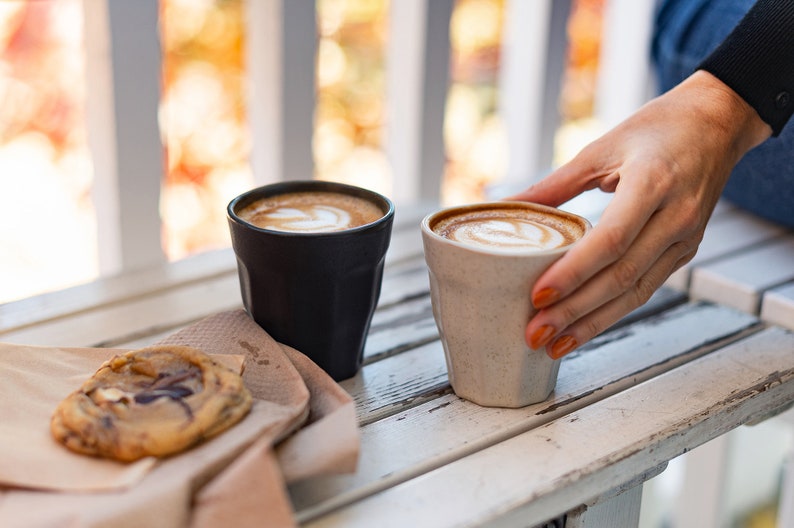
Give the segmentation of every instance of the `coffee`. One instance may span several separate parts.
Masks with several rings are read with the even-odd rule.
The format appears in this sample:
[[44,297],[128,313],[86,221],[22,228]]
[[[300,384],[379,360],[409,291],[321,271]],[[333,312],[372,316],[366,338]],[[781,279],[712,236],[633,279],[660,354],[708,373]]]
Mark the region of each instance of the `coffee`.
[[436,234],[456,242],[485,249],[491,251],[506,252],[545,251],[567,246],[580,239],[585,229],[582,224],[553,211],[531,208],[524,204],[505,202],[504,203],[480,204],[455,209],[436,217],[430,227]]
[[304,191],[280,194],[259,199],[238,211],[237,215],[244,220],[260,228],[277,231],[311,233],[345,230],[372,223],[382,217],[384,213],[378,205],[364,198],[338,192],[316,191]]
[[243,304],[251,317],[277,341],[299,350],[337,381],[349,378],[357,373],[362,364],[364,347],[370,324],[379,296],[386,251],[389,245],[395,205],[387,198],[367,189],[335,182],[316,180],[292,180],[262,186],[242,194],[231,201],[227,209],[232,245],[237,261]]
[[533,287],[538,278],[578,240],[584,237],[590,226],[586,219],[549,207],[530,203],[504,201],[459,206],[441,210],[426,217],[421,224],[426,261],[428,266],[432,308],[445,354],[450,383],[458,396],[486,406],[518,407],[545,400],[555,387],[560,360],[553,360],[541,350],[531,350],[525,340],[525,328],[535,311],[530,301]]

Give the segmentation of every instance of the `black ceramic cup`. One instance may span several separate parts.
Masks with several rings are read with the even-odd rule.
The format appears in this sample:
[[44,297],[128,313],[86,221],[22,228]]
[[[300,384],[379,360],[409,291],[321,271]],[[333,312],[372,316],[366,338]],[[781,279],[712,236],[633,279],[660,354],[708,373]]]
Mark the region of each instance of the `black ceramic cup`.
[[[253,189],[232,200],[227,209],[233,249],[236,255],[243,304],[253,319],[276,340],[305,354],[337,381],[354,376],[360,369],[365,341],[380,292],[385,255],[389,245],[395,207],[390,200],[374,192],[358,187],[327,181],[310,180],[306,181],[286,181]],[[287,193],[313,191],[339,192],[366,199],[379,207],[384,214],[374,222],[340,231],[308,233],[285,232],[257,227],[237,216],[243,208],[261,198]]]

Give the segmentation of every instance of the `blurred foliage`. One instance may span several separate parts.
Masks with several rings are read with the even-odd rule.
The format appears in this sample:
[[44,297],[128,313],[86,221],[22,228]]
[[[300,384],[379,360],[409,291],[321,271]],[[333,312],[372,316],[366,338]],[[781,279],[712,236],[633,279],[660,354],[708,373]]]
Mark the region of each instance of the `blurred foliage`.
[[[171,260],[211,248],[229,245],[224,208],[231,198],[254,184],[249,163],[250,139],[246,119],[244,0],[160,0],[163,60],[162,79],[163,94],[159,117],[168,162],[161,200],[164,249]],[[11,168],[24,163],[32,175],[28,155],[48,162],[39,177],[53,179],[52,188],[64,189],[70,205],[63,213],[83,216],[81,229],[92,229],[90,157],[86,146],[81,5],[80,0],[51,0],[38,2],[0,1],[0,150]],[[317,72],[317,98],[313,152],[317,178],[344,181],[391,193],[391,173],[382,142],[388,117],[385,103],[389,0],[317,0],[318,51]],[[507,161],[506,142],[497,110],[499,57],[505,0],[456,0],[451,23],[451,79],[444,131],[447,158],[442,191],[445,203],[481,200],[485,188],[503,175]],[[570,22],[570,66],[566,72],[560,104],[565,119],[576,120],[591,113],[603,0],[576,0]],[[94,257],[95,234],[90,233],[72,246],[86,247],[89,259]],[[0,176],[8,189],[12,170],[7,168]],[[25,240],[16,237],[6,247],[22,246]],[[13,163],[8,161],[21,143],[24,147]]]
[[0,302],[89,280],[97,274],[96,227],[91,197],[92,173],[87,143],[84,103],[85,92],[84,55],[82,40],[82,8],[80,0],[55,0],[47,2],[0,0],[0,249]]

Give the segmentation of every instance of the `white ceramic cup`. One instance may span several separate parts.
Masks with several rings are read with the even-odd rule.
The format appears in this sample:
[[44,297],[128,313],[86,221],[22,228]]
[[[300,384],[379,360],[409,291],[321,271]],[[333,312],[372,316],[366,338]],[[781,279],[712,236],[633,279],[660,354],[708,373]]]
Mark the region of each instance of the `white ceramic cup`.
[[[524,202],[503,201],[468,205],[443,209],[427,216],[421,225],[425,256],[429,272],[432,307],[445,353],[450,383],[458,396],[483,406],[520,407],[545,400],[554,389],[560,361],[549,358],[543,349],[532,350],[525,341],[525,327],[535,311],[531,303],[531,291],[538,277],[590,229],[590,223],[585,218],[550,207]],[[458,217],[470,224],[485,216],[490,223],[454,236],[444,232],[443,226]],[[503,238],[503,245],[481,244],[477,238]],[[564,231],[561,238],[553,233],[545,233],[543,226],[550,226],[551,231]],[[517,223],[503,218],[525,218],[534,218]],[[519,239],[524,236],[530,240],[524,245]]]

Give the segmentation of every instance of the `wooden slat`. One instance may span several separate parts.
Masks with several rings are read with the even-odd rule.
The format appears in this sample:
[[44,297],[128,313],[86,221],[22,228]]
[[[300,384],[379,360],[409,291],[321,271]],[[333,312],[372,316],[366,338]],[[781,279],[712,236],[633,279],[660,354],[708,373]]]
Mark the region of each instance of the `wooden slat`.
[[722,339],[732,339],[755,328],[757,318],[725,307],[702,304],[688,304],[601,336],[592,346],[563,358],[555,391],[547,401],[520,409],[489,409],[469,403],[448,392],[445,366],[440,343],[435,342],[365,366],[357,378],[342,383],[356,400],[360,422],[367,424],[362,429],[362,451],[357,472],[351,475],[312,480],[293,487],[292,497],[299,516],[303,520],[384,489],[457,458],[509,438],[621,391],[714,349]]
[[63,290],[48,293],[5,304],[0,304],[0,340],[6,332],[21,328],[91,310],[96,310],[107,305],[116,304],[169,289],[215,277],[236,275],[235,258],[230,248],[205,253],[173,263],[158,265],[136,271],[113,276]]
[[48,346],[113,346],[117,343],[144,337],[150,334],[180,327],[219,311],[241,307],[238,278],[235,274],[225,274],[210,280],[187,284],[178,288],[156,292],[151,295],[130,299],[121,303],[108,305],[3,333],[0,337],[4,342]]
[[[541,522],[618,486],[637,475],[738,426],[759,413],[776,408],[794,399],[794,366],[791,361],[794,334],[773,328],[721,349],[608,398],[473,454],[312,521],[306,526],[370,526],[372,519],[377,518],[380,526],[482,526],[497,518],[527,525]],[[399,456],[412,448],[403,444],[399,447],[375,446],[381,457]],[[425,442],[434,443],[443,427],[437,426],[426,431]]]
[[738,209],[733,209],[725,214],[721,214],[712,218],[706,228],[703,239],[695,256],[691,261],[671,275],[665,285],[683,291],[687,291],[690,285],[690,277],[692,269],[717,259],[732,255],[786,233],[783,227],[761,219]]
[[[139,298],[184,285],[223,276],[236,276],[236,260],[231,247],[199,254],[171,263],[164,263],[96,280],[89,283],[0,305],[0,340],[6,332],[90,310],[97,310],[106,305],[122,303],[130,299]],[[382,303],[396,302],[406,295],[415,295],[417,291],[427,291],[426,269],[422,255],[421,238],[417,227],[422,219],[432,208],[426,204],[415,207],[403,207],[397,212],[390,247],[386,257],[387,267],[396,266],[397,273],[392,281],[387,273],[381,298]],[[421,267],[423,273],[417,273],[413,285],[405,283],[400,270]]]
[[750,313],[759,313],[761,306],[761,299],[764,292],[772,287],[794,280],[794,236],[784,236],[761,246],[749,249],[739,254],[697,267],[692,274],[690,296],[694,299],[704,299],[725,304]]
[[427,267],[423,256],[415,256],[414,258],[390,265],[387,261],[387,267],[384,276],[379,304],[386,306],[429,293],[429,281]]
[[394,305],[383,307],[375,312],[365,347],[365,361],[370,362],[380,359],[387,355],[393,355],[402,351],[419,346],[438,339],[438,331],[432,315],[432,309],[429,296],[425,295]]
[[794,282],[769,291],[764,296],[761,311],[761,317],[764,321],[782,326],[789,329],[794,330]]

